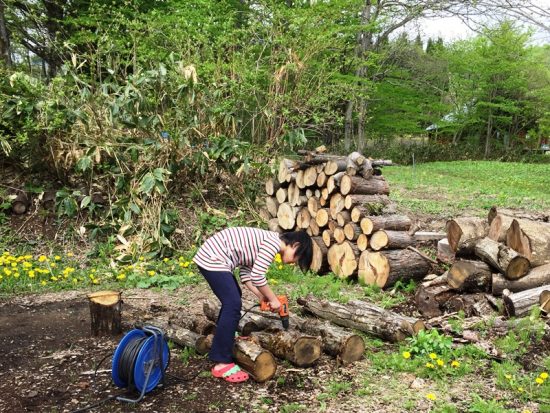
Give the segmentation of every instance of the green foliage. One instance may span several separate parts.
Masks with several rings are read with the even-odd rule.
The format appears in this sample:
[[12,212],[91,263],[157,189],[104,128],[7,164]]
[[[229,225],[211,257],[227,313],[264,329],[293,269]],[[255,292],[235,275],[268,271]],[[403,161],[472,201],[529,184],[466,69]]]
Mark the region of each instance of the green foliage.
[[410,353],[417,355],[425,355],[433,353],[447,357],[451,354],[452,337],[441,334],[435,329],[428,330],[421,330],[416,335],[406,339],[409,345]]
[[545,333],[545,323],[540,317],[540,308],[534,307],[529,317],[526,317],[516,320],[513,328],[508,332],[506,336],[496,339],[495,342],[496,347],[500,349],[511,357],[516,358],[521,356],[527,352],[528,348],[531,343],[540,343]]
[[502,403],[494,399],[490,400],[486,400],[477,394],[472,395],[473,400],[467,412],[474,413],[507,413],[509,410],[504,407]]

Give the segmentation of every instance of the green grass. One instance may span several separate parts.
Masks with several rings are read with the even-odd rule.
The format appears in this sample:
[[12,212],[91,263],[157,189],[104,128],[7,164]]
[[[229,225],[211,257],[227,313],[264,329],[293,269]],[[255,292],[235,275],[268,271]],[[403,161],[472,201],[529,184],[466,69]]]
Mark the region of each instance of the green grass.
[[457,214],[464,210],[474,210],[481,214],[492,206],[533,210],[550,209],[550,165],[540,164],[508,163],[489,161],[460,161],[458,162],[436,162],[406,166],[388,167],[382,170],[390,185],[392,198],[401,205],[413,211],[434,214]]

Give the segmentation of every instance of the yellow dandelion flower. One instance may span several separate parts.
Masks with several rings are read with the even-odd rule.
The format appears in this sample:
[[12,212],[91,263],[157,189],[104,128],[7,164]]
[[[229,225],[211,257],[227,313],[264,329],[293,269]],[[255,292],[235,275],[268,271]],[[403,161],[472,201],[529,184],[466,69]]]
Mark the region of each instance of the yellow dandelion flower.
[[42,282],[41,280],[41,285],[44,286],[48,283],[44,280]]
[[71,252],[69,252],[65,255],[67,255],[67,257],[72,257],[75,255]]
[[548,373],[546,372],[542,372],[539,377],[545,380],[549,377]]
[[278,269],[280,270],[284,268],[283,267],[282,265],[278,265]]
[[12,271],[7,268],[4,268],[4,272],[6,276],[10,276],[12,273]]
[[38,258],[39,263],[40,262],[44,262],[48,260],[46,256],[42,255]]
[[435,367],[434,364],[433,364],[429,362],[424,365],[428,368],[433,368]]
[[100,281],[97,279],[93,279],[92,282],[95,286],[96,285],[100,284]]
[[402,354],[403,358],[408,359],[411,357],[411,353],[407,351],[404,351]]
[[521,412],[524,413],[532,413],[531,410],[525,409]]
[[78,281],[78,278],[72,278],[72,281],[75,285]]
[[168,262],[169,260],[169,258],[165,258],[164,257],[163,262]]
[[50,279],[52,281],[56,281],[59,279],[55,276],[51,276]]
[[144,257],[142,256],[140,256],[139,259],[139,261],[144,261]]
[[458,361],[454,360],[451,362],[451,366],[456,368],[460,366],[460,363]]
[[55,258],[54,259],[57,261],[61,260],[61,257],[58,255],[57,255],[53,257]]
[[505,378],[509,380],[513,379],[512,378],[512,375],[508,374],[505,374]]
[[150,276],[154,276],[155,275],[155,271],[151,271],[153,270],[149,271],[146,273]]
[[124,280],[126,277],[127,276],[123,273],[122,273],[118,275],[117,278],[119,280]]
[[53,262],[49,265],[53,268],[55,268],[57,266],[56,263]]
[[13,262],[11,263],[11,267],[17,267],[17,263]]
[[437,355],[435,353],[431,353],[430,352],[429,357],[433,360],[437,359]]
[[281,255],[278,253],[277,253],[274,258],[274,261],[277,263],[281,263],[282,261]]
[[539,377],[538,376],[535,380],[536,383],[540,385],[544,383],[544,379],[543,379]]
[[519,391],[520,393],[524,391],[523,387],[518,387],[517,391],[518,389],[518,393]]
[[436,400],[436,396],[432,393],[428,393],[427,395],[426,393],[426,398],[432,401],[435,401]]
[[19,272],[16,272],[13,274],[14,278],[19,278],[20,275]]
[[32,264],[26,261],[24,261],[23,264],[22,264],[24,268],[32,268]]
[[443,366],[445,365],[443,364],[445,364],[443,360],[439,359],[437,359],[436,363],[438,364],[436,365]]

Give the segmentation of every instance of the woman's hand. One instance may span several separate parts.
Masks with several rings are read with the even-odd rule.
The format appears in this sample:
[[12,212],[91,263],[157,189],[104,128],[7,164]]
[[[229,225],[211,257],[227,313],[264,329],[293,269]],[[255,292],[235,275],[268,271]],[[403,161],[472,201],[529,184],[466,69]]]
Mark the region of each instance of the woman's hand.
[[273,299],[271,300],[269,300],[269,306],[272,312],[276,312],[280,309],[281,305],[281,304],[277,297],[273,297]]

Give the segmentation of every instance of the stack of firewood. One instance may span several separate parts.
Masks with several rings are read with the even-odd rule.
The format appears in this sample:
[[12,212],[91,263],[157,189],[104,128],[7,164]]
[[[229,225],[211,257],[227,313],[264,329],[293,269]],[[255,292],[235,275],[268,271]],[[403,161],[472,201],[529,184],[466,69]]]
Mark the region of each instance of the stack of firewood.
[[550,312],[550,224],[547,216],[532,214],[519,215],[510,211],[498,210],[493,207],[489,213],[488,218],[462,217],[447,221],[447,238],[438,244],[438,254],[443,259],[449,260],[452,264],[448,272],[437,278],[423,283],[417,291],[417,303],[422,314],[429,317],[437,316],[446,311],[463,310],[479,316],[495,305],[495,297],[502,297],[506,316],[524,316],[535,306],[539,304],[543,311]]
[[[418,240],[425,240],[426,234],[412,234],[412,223],[409,217],[395,213],[396,209],[389,199],[389,185],[381,173],[381,167],[392,165],[391,161],[370,159],[357,152],[344,156],[330,155],[317,151],[311,152],[303,151],[301,160],[282,159],[277,176],[269,179],[266,184],[265,208],[262,212],[270,230],[278,232],[304,230],[314,238],[314,255],[311,269],[321,275],[330,271],[342,278],[358,277],[359,281],[384,287],[392,286],[399,280],[422,279],[430,270],[430,261],[413,246]],[[437,240],[445,235],[435,234]]]

